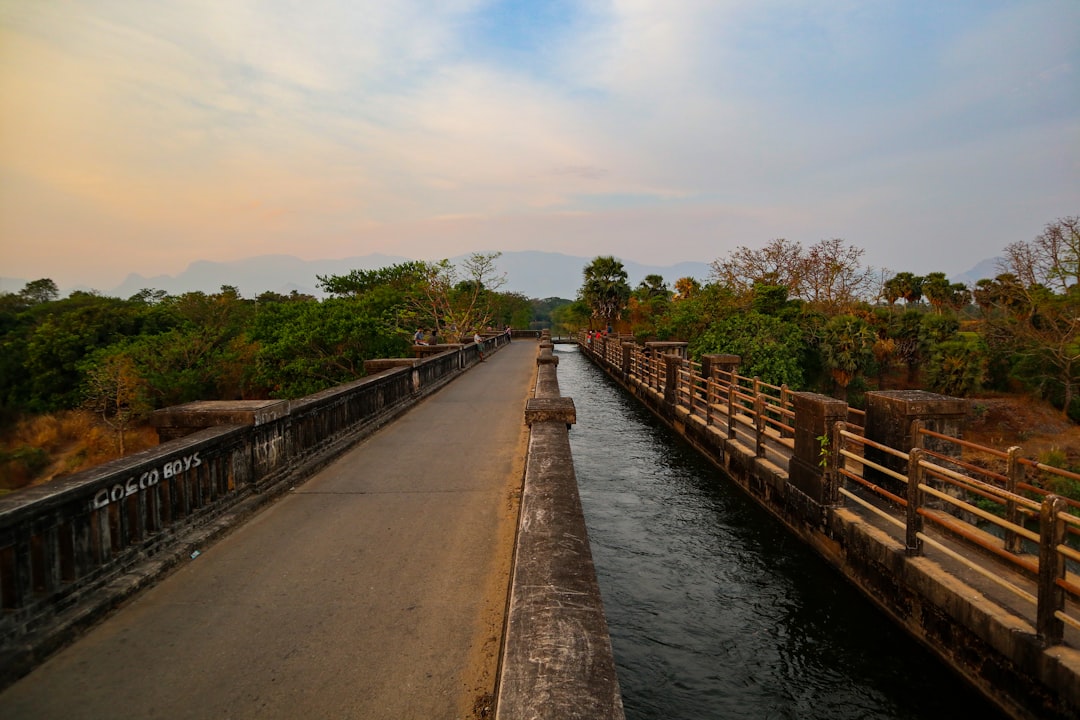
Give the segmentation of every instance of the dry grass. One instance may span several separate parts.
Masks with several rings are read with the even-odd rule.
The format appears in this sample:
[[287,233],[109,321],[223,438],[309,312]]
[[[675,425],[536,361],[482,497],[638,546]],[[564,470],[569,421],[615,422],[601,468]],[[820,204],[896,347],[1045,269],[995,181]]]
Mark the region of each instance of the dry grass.
[[[115,431],[93,414],[85,411],[77,410],[24,418],[16,423],[0,440],[0,492],[43,483],[61,476],[81,471],[119,457],[119,442]],[[157,445],[157,435],[151,427],[138,427],[129,430],[124,437],[128,454]]]

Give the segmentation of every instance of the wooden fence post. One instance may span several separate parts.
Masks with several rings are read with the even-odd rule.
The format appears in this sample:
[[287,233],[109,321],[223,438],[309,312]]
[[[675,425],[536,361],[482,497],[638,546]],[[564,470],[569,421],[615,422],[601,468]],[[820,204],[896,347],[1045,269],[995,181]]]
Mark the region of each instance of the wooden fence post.
[[923,517],[919,511],[922,505],[922,493],[920,486],[924,473],[921,466],[924,450],[920,448],[914,448],[909,452],[907,488],[906,527],[906,544],[905,553],[909,556],[920,556],[923,552],[922,541],[919,535],[923,530]]
[[1065,599],[1065,591],[1057,583],[1065,578],[1066,566],[1064,557],[1056,548],[1065,541],[1065,522],[1058,517],[1059,513],[1066,511],[1068,507],[1064,499],[1055,495],[1049,495],[1044,498],[1040,513],[1040,538],[1037,618],[1036,626],[1038,637],[1045,646],[1053,646],[1061,643],[1064,631],[1064,623],[1055,614],[1064,609]]
[[[1006,490],[1012,495],[1016,495],[1018,485],[1024,481],[1025,467],[1020,461],[1021,447],[1013,446],[1008,449]],[[1017,554],[1022,553],[1022,536],[1010,529],[1006,529],[1004,535],[1004,546],[1007,551]],[[1022,525],[1023,519],[1019,504],[1011,497],[1006,502],[1006,518],[1012,525]]]

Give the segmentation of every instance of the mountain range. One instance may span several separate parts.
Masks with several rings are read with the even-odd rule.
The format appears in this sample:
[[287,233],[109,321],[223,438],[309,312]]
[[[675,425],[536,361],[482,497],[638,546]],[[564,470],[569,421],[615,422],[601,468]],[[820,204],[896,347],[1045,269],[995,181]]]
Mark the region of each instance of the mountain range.
[[[288,294],[293,291],[321,298],[327,295],[318,288],[317,276],[344,275],[353,270],[370,270],[408,261],[410,258],[380,254],[371,254],[338,259],[305,260],[289,255],[264,255],[228,262],[200,260],[192,263],[180,274],[147,277],[133,272],[119,285],[111,289],[80,287],[60,288],[63,296],[74,290],[97,290],[108,296],[126,298],[144,289],[162,290],[173,295],[195,291],[218,292],[223,285],[235,286],[244,297],[255,297],[266,291]],[[520,293],[531,298],[575,298],[583,282],[583,270],[594,258],[539,251],[509,251],[502,253],[496,262],[499,272],[504,273],[507,282],[500,290]],[[634,288],[649,274],[660,274],[671,288],[679,277],[692,277],[705,284],[710,277],[710,264],[702,262],[684,262],[666,266],[647,265],[621,259],[628,274],[628,283]],[[982,261],[966,272],[952,277],[951,281],[972,284],[978,279],[995,276],[998,257]],[[18,292],[27,284],[26,280],[0,277],[0,292]],[[462,255],[449,259],[456,265],[469,255]]]
[[[410,258],[380,254],[370,254],[339,259],[305,260],[289,255],[264,255],[228,262],[200,260],[192,263],[178,275],[160,275],[148,277],[135,273],[128,275],[121,284],[112,289],[94,288],[106,296],[127,298],[144,289],[162,290],[173,295],[195,291],[218,292],[223,284],[236,287],[244,297],[255,297],[266,291],[289,294],[292,290],[322,298],[327,294],[318,288],[318,276],[345,275],[354,270],[370,270],[409,261]],[[499,290],[519,293],[531,298],[574,298],[583,281],[583,271],[593,258],[538,251],[502,252],[496,263],[499,273],[505,274],[506,284]],[[698,262],[684,262],[669,266],[654,266],[623,260],[630,285],[635,288],[648,274],[660,274],[671,287],[676,279],[689,276],[703,282],[708,280],[710,264]],[[0,292],[19,292],[28,281],[0,277]],[[84,286],[60,289],[63,296],[74,290],[92,290]],[[460,264],[468,255],[449,258],[453,264]]]

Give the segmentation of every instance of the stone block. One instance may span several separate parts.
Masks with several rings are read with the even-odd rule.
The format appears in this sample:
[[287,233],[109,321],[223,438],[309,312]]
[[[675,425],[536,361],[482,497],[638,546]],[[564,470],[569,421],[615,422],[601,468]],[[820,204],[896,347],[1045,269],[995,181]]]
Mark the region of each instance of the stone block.
[[576,407],[572,398],[568,397],[530,398],[527,402],[525,412],[525,423],[531,427],[534,423],[547,422],[562,422],[568,426],[576,423]]

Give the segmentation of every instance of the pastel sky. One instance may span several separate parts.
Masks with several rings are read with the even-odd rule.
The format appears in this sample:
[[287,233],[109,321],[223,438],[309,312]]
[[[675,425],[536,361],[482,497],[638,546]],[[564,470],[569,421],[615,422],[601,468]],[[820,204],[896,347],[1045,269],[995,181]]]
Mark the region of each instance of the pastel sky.
[[0,276],[111,288],[131,272],[174,275],[198,259],[225,261],[278,252],[312,260],[381,253],[431,260],[479,250],[546,250],[589,257],[606,254],[657,265],[718,259],[738,246],[760,247],[778,236],[809,245],[834,236],[865,249],[867,264],[896,271],[961,273],[1017,240],[1030,240],[1056,218],[1080,214],[1080,3],[1076,0],[442,0],[0,0]]

